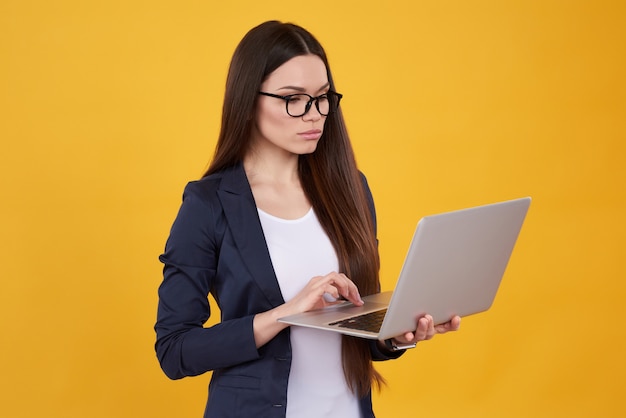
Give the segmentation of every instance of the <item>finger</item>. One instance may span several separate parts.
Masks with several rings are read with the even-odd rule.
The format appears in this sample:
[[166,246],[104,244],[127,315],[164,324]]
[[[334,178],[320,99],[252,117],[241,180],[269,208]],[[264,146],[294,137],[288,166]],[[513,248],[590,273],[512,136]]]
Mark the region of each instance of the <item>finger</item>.
[[432,316],[430,315],[426,315],[426,319],[428,320],[428,325],[426,338],[424,339],[428,340],[432,338],[433,338],[436,333],[435,327],[434,324],[434,320]]
[[333,298],[338,299],[340,298],[340,294],[338,290],[334,285],[330,284],[326,284],[323,288],[323,292],[326,293],[330,294]]
[[323,290],[339,301],[349,301],[355,304],[360,305],[363,303],[358,294],[358,292],[351,291],[349,288],[347,291],[345,286],[341,286],[337,281],[331,281],[323,286]]
[[364,304],[364,302],[361,297],[357,287],[356,286],[356,285],[351,282],[348,286],[346,293],[342,293],[342,296],[349,300],[356,305],[360,306]]
[[417,341],[430,340],[436,333],[435,329],[432,316],[426,315],[418,319],[418,324],[417,328],[415,332]]
[[460,329],[461,321],[461,317],[459,316],[455,316],[451,321],[451,330],[456,331],[459,329]]
[[455,316],[449,321],[443,324],[437,325],[435,328],[437,333],[445,333],[451,331],[457,331],[460,327],[461,318],[459,316]]
[[330,279],[332,285],[338,289],[340,295],[351,302],[359,306],[363,304],[362,300],[357,287],[345,274],[341,273],[334,273]]
[[426,339],[428,334],[428,329],[429,325],[428,320],[426,317],[422,317],[418,319],[417,328],[415,332],[414,331],[416,341],[421,341]]

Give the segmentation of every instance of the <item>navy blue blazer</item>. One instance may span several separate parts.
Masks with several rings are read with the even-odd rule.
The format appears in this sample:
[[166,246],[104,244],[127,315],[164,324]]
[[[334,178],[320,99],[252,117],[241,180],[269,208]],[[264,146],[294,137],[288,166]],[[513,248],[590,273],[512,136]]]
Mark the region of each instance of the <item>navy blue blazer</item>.
[[[285,417],[288,379],[292,357],[289,327],[260,348],[256,348],[253,331],[253,319],[255,314],[269,310],[284,303],[271,261],[251,189],[242,164],[188,184],[184,192],[183,201],[160,259],[164,264],[164,279],[159,288],[159,300],[156,326],[156,353],[165,374],[173,380],[213,371],[204,417]],[[220,323],[207,328],[203,327],[211,314],[208,299],[209,293],[213,295],[221,311]],[[370,344],[374,360],[384,360],[397,357],[402,353],[382,352],[374,341]],[[360,401],[363,417],[373,417],[370,393]],[[375,221],[374,204],[364,176],[363,183],[368,193],[372,215]]]

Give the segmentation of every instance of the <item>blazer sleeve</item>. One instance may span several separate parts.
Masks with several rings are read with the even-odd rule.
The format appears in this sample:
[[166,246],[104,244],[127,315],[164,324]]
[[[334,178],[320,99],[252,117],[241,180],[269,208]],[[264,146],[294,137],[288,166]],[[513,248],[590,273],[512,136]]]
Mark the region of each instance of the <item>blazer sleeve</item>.
[[155,329],[157,336],[155,347],[158,359],[165,374],[173,379],[202,374],[207,371],[231,366],[259,358],[252,327],[253,315],[227,320],[207,328],[203,327],[211,314],[208,296],[214,284],[220,247],[221,235],[226,227],[220,208],[196,188],[193,182],[186,187],[182,204],[170,232],[165,251],[159,258],[164,264],[163,273],[164,277],[158,291],[159,299]]

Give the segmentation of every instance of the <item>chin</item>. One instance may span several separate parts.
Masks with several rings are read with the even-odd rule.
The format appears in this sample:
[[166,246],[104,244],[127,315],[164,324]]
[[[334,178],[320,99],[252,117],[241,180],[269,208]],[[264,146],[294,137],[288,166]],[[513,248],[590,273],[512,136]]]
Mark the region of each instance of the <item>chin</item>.
[[311,154],[315,152],[317,148],[317,144],[314,145],[309,147],[308,147],[300,152],[299,153],[300,155],[304,155]]
[[310,141],[301,145],[293,148],[292,151],[295,154],[302,155],[311,154],[316,151],[318,143],[318,141]]

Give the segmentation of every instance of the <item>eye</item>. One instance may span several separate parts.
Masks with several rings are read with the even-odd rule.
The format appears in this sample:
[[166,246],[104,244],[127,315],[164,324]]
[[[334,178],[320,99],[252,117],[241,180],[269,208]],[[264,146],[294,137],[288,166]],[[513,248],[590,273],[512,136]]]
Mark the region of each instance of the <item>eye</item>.
[[307,96],[296,94],[298,95],[294,95],[288,96],[288,102],[297,103],[297,102],[305,100],[308,101],[308,97]]
[[329,101],[329,97],[328,94],[325,94],[318,96],[318,101],[321,102],[327,102]]

